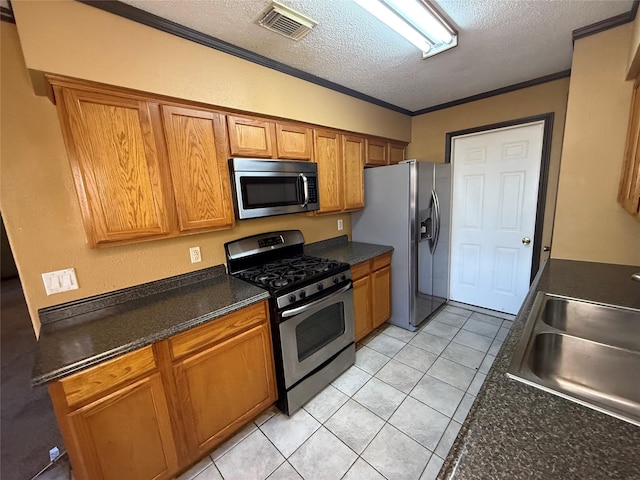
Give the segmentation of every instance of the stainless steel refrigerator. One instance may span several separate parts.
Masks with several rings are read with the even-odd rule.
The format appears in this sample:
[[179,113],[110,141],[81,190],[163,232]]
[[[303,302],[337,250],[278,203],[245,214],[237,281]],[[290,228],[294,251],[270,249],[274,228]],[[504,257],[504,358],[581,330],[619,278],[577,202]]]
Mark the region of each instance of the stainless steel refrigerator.
[[391,268],[392,310],[389,322],[400,327],[413,331],[447,300],[449,287],[449,253],[451,186],[451,165],[422,162],[408,160],[395,165],[365,169],[365,209],[352,214],[352,240],[394,246]]

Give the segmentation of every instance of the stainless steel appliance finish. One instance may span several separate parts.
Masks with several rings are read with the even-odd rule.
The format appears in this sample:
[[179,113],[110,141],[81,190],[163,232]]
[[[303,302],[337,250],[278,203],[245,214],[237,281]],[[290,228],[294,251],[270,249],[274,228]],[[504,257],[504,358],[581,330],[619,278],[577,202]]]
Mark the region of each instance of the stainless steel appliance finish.
[[349,264],[303,255],[303,236],[299,230],[275,232],[243,238],[226,244],[225,248],[229,273],[266,289],[271,292],[270,307],[277,381],[279,392],[278,407],[290,415],[323,389],[355,361],[353,294]]
[[229,160],[236,218],[243,219],[313,211],[319,209],[319,196],[318,187],[317,164],[305,161],[253,159],[249,158],[231,158]]
[[396,165],[372,168],[365,171],[365,207],[363,211],[352,213],[352,240],[389,245],[395,247],[392,259],[392,309],[390,323],[413,331],[447,300],[449,288],[449,258],[451,175],[451,164],[438,164],[409,160]]
[[594,303],[540,292],[537,296],[507,372],[509,377],[629,422],[640,426],[640,384],[637,379],[640,368],[640,310]]

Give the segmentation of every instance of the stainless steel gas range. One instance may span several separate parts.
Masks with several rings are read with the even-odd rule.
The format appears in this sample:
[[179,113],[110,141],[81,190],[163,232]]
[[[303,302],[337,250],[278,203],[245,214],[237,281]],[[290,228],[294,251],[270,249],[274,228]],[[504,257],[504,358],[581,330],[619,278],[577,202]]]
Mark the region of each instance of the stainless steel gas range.
[[277,406],[289,416],[293,413],[347,369],[355,360],[353,296],[350,267],[346,264],[303,254],[304,237],[298,229],[261,234],[236,240],[225,244],[228,270],[230,274],[266,289],[271,293],[270,310],[277,380],[279,395]]

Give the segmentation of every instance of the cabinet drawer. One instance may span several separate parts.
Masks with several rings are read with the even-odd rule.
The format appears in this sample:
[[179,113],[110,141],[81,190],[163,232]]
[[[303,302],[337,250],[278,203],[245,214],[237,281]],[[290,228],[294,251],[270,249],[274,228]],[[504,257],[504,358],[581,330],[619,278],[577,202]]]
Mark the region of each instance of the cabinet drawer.
[[178,359],[212,344],[228,338],[263,322],[267,320],[266,302],[260,302],[260,303],[250,306],[179,334],[169,339],[170,348],[174,359]]
[[375,257],[372,261],[372,271],[375,271],[386,266],[390,265],[391,261],[391,252],[389,252],[382,255]]
[[351,266],[352,280],[356,280],[367,275],[369,275],[370,271],[370,261],[366,261],[361,263]]
[[66,398],[67,404],[71,407],[78,404],[87,399],[118,385],[126,382],[153,370],[156,366],[152,348],[149,346],[106,362],[60,380]]

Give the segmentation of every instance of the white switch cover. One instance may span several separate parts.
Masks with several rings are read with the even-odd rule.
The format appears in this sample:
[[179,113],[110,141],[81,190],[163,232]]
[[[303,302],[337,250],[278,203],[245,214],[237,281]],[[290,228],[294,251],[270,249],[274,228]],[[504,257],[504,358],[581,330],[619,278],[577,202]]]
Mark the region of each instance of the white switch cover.
[[47,295],[78,289],[78,284],[74,268],[62,270],[44,273],[43,272],[42,277]]
[[343,219],[338,219],[337,222],[337,229],[338,231],[342,231],[343,229]]
[[190,253],[191,263],[196,263],[201,262],[201,257],[200,248],[196,246],[197,247],[192,247],[189,249]]

